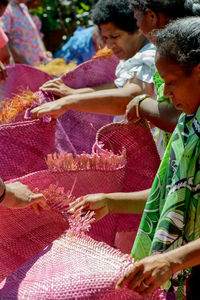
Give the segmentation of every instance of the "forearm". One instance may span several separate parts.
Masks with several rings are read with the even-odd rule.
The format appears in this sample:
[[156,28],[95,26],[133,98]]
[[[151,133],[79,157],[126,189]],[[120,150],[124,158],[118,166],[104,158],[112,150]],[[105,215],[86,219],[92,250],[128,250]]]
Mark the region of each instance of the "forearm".
[[76,110],[84,112],[88,112],[101,114],[120,115],[124,114],[126,109],[127,104],[131,101],[132,97],[140,94],[141,93],[141,89],[138,85],[134,85],[134,90],[131,88],[121,88],[98,91],[91,93],[79,95],[74,95],[61,98],[63,99],[66,110]]
[[180,118],[181,111],[175,109],[174,105],[173,104],[166,101],[158,103],[158,102],[150,98],[146,98],[140,103],[139,110],[141,116],[145,118],[152,123],[157,127],[165,131],[169,132],[173,132],[178,122],[179,116]]
[[150,192],[150,188],[146,190],[129,193],[110,193],[105,195],[106,200],[108,205],[109,212],[114,213],[131,213],[142,214],[144,210],[146,202],[148,198]]
[[73,95],[82,94],[90,93],[92,92],[104,90],[111,89],[117,89],[116,84],[115,86],[114,81],[110,82],[99,85],[92,87],[88,87],[84,88],[76,89],[73,90]]
[[196,239],[198,240],[189,243],[181,247],[175,249],[169,252],[164,254],[170,262],[172,271],[172,273],[175,273],[181,270],[189,268],[200,264],[200,239]]

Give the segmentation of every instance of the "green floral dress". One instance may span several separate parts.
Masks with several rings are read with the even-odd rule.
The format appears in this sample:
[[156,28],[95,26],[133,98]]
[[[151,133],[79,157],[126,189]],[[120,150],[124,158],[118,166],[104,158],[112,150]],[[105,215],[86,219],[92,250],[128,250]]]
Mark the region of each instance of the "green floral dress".
[[[141,259],[147,256],[164,252],[169,251],[196,239],[200,238],[200,107],[195,115],[189,116],[183,113],[180,117],[177,125],[169,142],[163,158],[152,186],[151,190],[142,218],[137,236],[131,254],[136,259]],[[189,275],[191,270],[184,270],[175,275],[164,285],[164,289],[171,291],[176,290],[176,299],[182,299],[178,296],[183,289],[183,282]]]
[[[169,103],[170,99],[171,98],[167,98],[163,96],[164,92],[164,81],[160,76],[157,70],[154,75],[154,82],[156,89],[158,97],[157,96],[157,101],[159,102],[168,101]],[[165,150],[170,139],[172,134],[168,132],[164,131],[162,131],[163,139],[163,149]]]

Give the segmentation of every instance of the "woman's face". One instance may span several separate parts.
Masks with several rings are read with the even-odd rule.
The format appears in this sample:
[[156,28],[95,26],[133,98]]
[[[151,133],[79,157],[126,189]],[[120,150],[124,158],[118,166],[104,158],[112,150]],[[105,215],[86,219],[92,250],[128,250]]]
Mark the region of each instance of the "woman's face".
[[190,75],[186,75],[185,71],[180,65],[174,64],[169,60],[166,59],[159,55],[157,51],[155,60],[157,69],[161,77],[164,79],[165,83],[164,96],[167,97],[171,97],[173,103],[177,109],[182,111],[189,115],[191,114],[195,114],[197,110],[200,105],[200,64],[194,67]]
[[146,13],[145,13],[139,9],[135,8],[133,8],[134,12],[134,16],[137,21],[137,24],[141,30],[148,40],[154,44],[155,44],[156,40],[154,34],[152,34],[152,31],[156,29],[160,29],[163,28],[169,23],[170,19],[169,17],[162,13],[159,13],[157,14],[152,11],[148,9],[146,11]]
[[149,21],[146,14],[142,11],[136,8],[132,9],[134,10],[134,16],[137,21],[137,23],[139,27],[143,33],[149,41],[153,42],[155,41],[152,41],[151,31],[153,30],[151,22],[149,22]]
[[101,31],[103,37],[106,41],[107,47],[112,50],[119,60],[126,60],[134,56],[140,49],[141,34],[137,32],[133,34],[131,34],[125,31],[118,28],[113,22],[108,22],[110,23],[100,25]]

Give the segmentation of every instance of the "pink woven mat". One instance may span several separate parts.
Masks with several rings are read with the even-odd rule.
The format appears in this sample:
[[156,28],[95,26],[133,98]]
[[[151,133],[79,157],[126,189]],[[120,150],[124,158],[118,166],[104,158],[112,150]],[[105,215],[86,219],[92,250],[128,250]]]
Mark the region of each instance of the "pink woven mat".
[[[75,154],[84,152],[91,153],[92,146],[95,140],[96,132],[100,127],[112,121],[112,116],[82,113],[74,111],[69,111],[60,119],[55,122],[50,123],[46,121],[42,123],[39,121],[28,121],[24,119],[23,113],[12,123],[0,126],[0,136],[2,142],[0,148],[0,176],[5,180],[22,176],[31,172],[46,169],[46,165],[43,158],[49,153],[57,152],[61,153],[65,152]],[[114,56],[109,58],[101,58],[92,60],[84,63],[62,77],[65,83],[74,88],[97,85],[115,79],[115,69],[118,61]],[[26,89],[28,88],[35,93],[41,85],[46,81],[53,78],[46,73],[26,65],[7,66],[8,78],[6,82],[0,85],[0,100],[5,100],[5,98],[13,98],[13,93],[20,94],[19,87]],[[55,100],[54,96],[48,93],[36,92],[40,104],[49,101]]]
[[144,119],[143,121],[135,123],[134,122],[122,123],[114,123],[106,125],[100,129],[97,133],[96,137],[96,141],[93,147],[93,152],[98,153],[103,153],[106,151],[113,151],[114,154],[120,153],[123,148],[126,149],[126,153],[127,159],[125,181],[124,188],[124,192],[140,191],[151,187],[156,173],[160,163],[160,158],[152,133],[147,123]]
[[[151,187],[158,168],[160,163],[160,157],[156,145],[149,127],[145,120],[138,123],[131,122],[125,123],[114,123],[106,125],[97,132],[96,141],[93,147],[93,152],[100,154],[101,153],[106,153],[107,151],[111,151],[115,154],[120,153],[122,149],[126,149],[126,153],[127,161],[125,171],[125,175],[123,188],[122,192],[130,192],[143,190]],[[115,235],[114,246],[127,254],[131,249],[135,239],[142,215],[140,214],[120,214],[118,217],[118,222],[117,231]],[[125,239],[127,243],[124,243]]]
[[12,300],[16,299],[20,300],[24,299],[28,300],[67,299],[65,300],[76,299],[82,299],[86,300],[93,299],[97,300],[102,299],[108,300],[115,299],[127,300],[136,299],[153,299],[151,300],[165,299],[162,292],[158,289],[152,294],[142,298],[125,288],[120,291],[115,291],[115,285],[117,281],[122,275],[126,271],[133,265],[133,260],[128,256],[114,249],[103,243],[99,243],[84,234],[78,234],[73,231],[69,230],[67,232],[44,249],[29,260],[4,280],[0,285],[0,299]]
[[6,98],[11,98],[13,93],[18,95],[19,91],[18,88],[21,87],[25,90],[26,90],[28,86],[30,90],[34,92],[38,91],[39,87],[45,83],[47,81],[53,79],[53,77],[47,73],[39,70],[27,65],[20,64],[13,65],[11,65],[6,67],[6,70],[8,75],[8,79],[2,83],[1,82],[0,89],[0,101],[4,100]]
[[[7,276],[23,263],[45,247],[62,233],[68,226],[57,212],[54,207],[49,212],[42,210],[41,216],[37,216],[31,207],[23,210],[13,210],[0,206],[0,212],[1,216],[0,221],[0,250],[1,254],[0,267],[0,276],[1,280]],[[72,193],[75,198],[84,195],[86,190],[88,193],[105,192],[113,192],[122,190],[123,184],[125,167],[123,157],[116,157],[115,162],[109,163],[109,157],[104,165],[97,162],[97,155],[84,155],[85,167],[81,161],[78,165],[78,158],[73,159],[68,167],[61,165],[65,168],[58,170],[45,170],[33,173],[11,181],[19,181],[28,186],[32,191],[36,188],[41,192],[46,189],[51,190],[51,186],[58,186],[64,188],[65,194],[69,190],[73,189]],[[117,229],[118,215],[113,214],[96,223],[94,230],[91,229],[88,234],[93,233],[98,240],[103,241],[111,245],[113,245]],[[115,181],[110,181],[111,177]],[[58,200],[55,196],[55,202]]]
[[[71,142],[77,154],[80,154],[84,151],[91,154],[93,144],[94,144],[97,131],[103,126],[112,122],[114,117],[109,115],[104,115],[74,111],[67,111],[64,115],[59,118],[58,123],[58,131],[67,136]],[[73,70],[64,75],[60,77],[67,86],[77,89],[78,88],[91,87],[99,85],[105,83],[113,81],[116,77],[115,76],[115,71],[119,61],[114,55],[109,57],[102,57],[91,60],[83,63]],[[44,93],[40,92],[40,97],[44,99],[53,101],[55,99],[52,94]],[[69,148],[64,145],[65,138],[62,138],[62,147],[60,148],[60,152],[69,152]]]
[[35,120],[33,121],[24,121],[10,124],[0,125],[0,141],[1,139],[0,148],[0,176],[3,180],[7,180],[19,177],[34,171],[38,171],[47,168],[44,158],[50,153],[54,153],[56,149],[55,146],[55,134],[56,122],[50,122],[47,120]]

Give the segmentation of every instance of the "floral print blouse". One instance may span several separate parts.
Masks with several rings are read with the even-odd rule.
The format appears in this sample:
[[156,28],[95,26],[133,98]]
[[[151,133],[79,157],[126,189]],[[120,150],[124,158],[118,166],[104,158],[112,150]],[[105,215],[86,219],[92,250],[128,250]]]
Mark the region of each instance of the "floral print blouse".
[[9,36],[9,37],[16,47],[25,58],[30,65],[35,66],[39,65],[41,61],[46,58],[44,50],[42,46],[41,41],[40,33],[34,21],[30,14],[26,5],[24,4],[9,4],[6,9],[1,19],[1,25],[3,29]]

